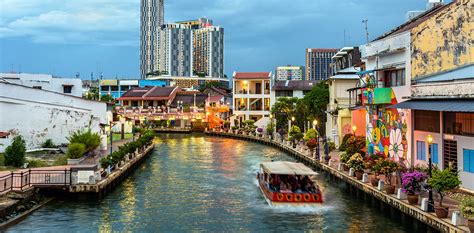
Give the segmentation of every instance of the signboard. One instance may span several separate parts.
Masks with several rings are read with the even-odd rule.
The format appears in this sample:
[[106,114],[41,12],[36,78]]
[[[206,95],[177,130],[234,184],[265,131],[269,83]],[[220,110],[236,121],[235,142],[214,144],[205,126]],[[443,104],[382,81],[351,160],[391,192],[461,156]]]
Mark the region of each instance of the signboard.
[[117,86],[118,81],[116,80],[101,80],[100,83],[101,86]]

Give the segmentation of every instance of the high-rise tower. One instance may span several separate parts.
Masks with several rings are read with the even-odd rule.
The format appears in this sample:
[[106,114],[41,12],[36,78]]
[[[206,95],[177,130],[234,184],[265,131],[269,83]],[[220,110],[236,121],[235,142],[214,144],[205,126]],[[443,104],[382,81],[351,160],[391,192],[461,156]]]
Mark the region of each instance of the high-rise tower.
[[158,39],[158,30],[164,23],[164,0],[141,0],[140,12],[141,16],[140,27],[140,73],[142,79],[146,78],[146,74],[155,71],[154,64],[155,64],[156,54],[155,50],[159,47],[157,37]]

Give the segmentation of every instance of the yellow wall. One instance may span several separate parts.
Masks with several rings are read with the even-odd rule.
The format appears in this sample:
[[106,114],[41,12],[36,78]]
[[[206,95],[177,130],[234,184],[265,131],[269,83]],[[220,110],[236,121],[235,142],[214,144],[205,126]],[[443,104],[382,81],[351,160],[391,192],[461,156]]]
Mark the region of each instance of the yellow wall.
[[427,20],[411,30],[412,54],[411,76],[415,79],[450,70],[466,65],[474,63],[474,48],[473,43],[474,29],[472,12],[474,7],[474,0],[459,0],[438,12]]

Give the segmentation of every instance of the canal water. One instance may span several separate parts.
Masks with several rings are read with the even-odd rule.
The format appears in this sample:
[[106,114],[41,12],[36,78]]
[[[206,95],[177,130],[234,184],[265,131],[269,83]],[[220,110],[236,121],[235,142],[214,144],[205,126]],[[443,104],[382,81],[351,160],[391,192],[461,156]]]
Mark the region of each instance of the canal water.
[[101,200],[86,197],[57,199],[38,210],[21,222],[7,230],[11,232],[111,232],[188,232],[192,231],[231,232],[300,232],[304,231],[329,232],[413,232],[409,224],[402,224],[393,213],[390,215],[374,207],[362,198],[356,198],[342,182],[336,182],[323,174],[319,175],[319,183],[323,190],[325,201],[323,205],[312,208],[269,207],[257,186],[255,178],[258,167],[262,161],[279,160],[293,161],[293,159],[277,149],[255,143],[231,139],[193,135],[165,135],[157,138],[155,150],[150,158],[118,187]]

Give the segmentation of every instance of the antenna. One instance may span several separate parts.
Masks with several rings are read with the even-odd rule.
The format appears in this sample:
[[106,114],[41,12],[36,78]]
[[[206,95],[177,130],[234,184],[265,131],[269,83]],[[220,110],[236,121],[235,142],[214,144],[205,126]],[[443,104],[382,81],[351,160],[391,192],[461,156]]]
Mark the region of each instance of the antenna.
[[361,23],[365,23],[366,38],[367,44],[369,43],[369,39],[368,24],[368,20],[366,19],[361,21],[363,22]]

